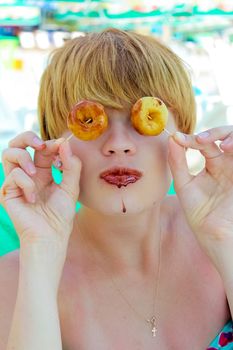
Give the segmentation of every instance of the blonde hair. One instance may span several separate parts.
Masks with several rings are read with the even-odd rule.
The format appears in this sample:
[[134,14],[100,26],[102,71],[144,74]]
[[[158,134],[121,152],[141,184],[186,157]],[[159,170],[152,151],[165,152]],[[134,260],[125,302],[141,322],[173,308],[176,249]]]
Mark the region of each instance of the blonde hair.
[[156,96],[163,100],[167,106],[174,114],[177,128],[186,133],[193,132],[196,120],[196,112],[194,96],[189,75],[182,60],[168,48],[153,37],[142,35],[132,32],[127,32],[117,29],[109,28],[99,33],[90,33],[85,36],[70,40],[62,47],[53,51],[49,63],[42,76],[41,81],[38,102],[38,110],[41,136],[45,140],[59,137],[67,128],[66,120],[70,110],[80,100],[87,99],[102,103],[104,106],[121,109],[128,105],[132,105],[140,98],[144,96]]

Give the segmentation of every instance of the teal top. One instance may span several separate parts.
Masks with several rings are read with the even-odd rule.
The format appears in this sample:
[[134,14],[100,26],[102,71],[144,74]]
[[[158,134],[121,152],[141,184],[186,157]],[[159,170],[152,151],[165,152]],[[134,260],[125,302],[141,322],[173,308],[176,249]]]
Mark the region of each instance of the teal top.
[[233,322],[231,321],[229,321],[223,328],[209,346],[206,350],[221,350],[219,349],[226,350],[233,350]]
[[[7,213],[4,208],[0,204],[0,256],[8,253],[14,250],[19,249],[19,240],[17,234],[13,225]],[[221,349],[226,350],[233,350],[233,324],[230,320],[221,331],[211,343],[206,350],[217,350]],[[54,179],[55,183],[60,183],[62,179],[61,173],[56,169],[52,167],[52,172]],[[1,163],[0,164],[0,187],[4,180],[4,175]],[[175,193],[173,183],[168,193],[171,195]],[[80,203],[77,203],[76,210],[78,211],[80,207]]]

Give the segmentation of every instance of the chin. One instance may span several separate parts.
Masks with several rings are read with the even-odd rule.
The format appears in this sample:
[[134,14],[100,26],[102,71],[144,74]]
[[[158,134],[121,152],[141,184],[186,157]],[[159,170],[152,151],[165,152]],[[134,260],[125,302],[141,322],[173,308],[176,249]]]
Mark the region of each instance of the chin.
[[[83,205],[91,210],[101,213],[104,215],[122,215],[137,215],[153,208],[156,202],[155,198],[159,195],[154,194],[149,191],[147,196],[144,191],[129,191],[129,185],[120,189],[117,188],[112,191],[103,191],[92,192],[88,191],[88,193],[80,193],[80,201]],[[130,188],[133,189],[133,187]]]
[[107,203],[106,204],[102,202],[103,203],[86,203],[88,204],[82,203],[91,210],[92,210],[106,216],[120,216],[122,217],[128,215],[134,215],[132,216],[138,215],[146,210],[146,206],[145,206],[141,203],[140,202],[140,206],[131,206],[125,203],[123,204],[119,202],[114,205],[112,202],[111,204]]

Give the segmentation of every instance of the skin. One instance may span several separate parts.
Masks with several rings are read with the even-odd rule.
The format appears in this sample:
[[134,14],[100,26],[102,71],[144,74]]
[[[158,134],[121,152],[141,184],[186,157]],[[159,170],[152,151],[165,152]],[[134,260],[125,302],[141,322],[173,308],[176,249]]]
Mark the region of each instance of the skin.
[[[154,349],[155,341],[148,334],[148,325],[127,305],[109,280],[109,274],[125,296],[141,314],[150,314],[158,263],[159,232],[162,227],[162,262],[159,295],[157,305],[159,312],[159,331],[156,343],[159,349],[187,349],[191,342],[193,349],[205,348],[230,316],[226,301],[226,293],[231,309],[232,305],[230,291],[232,286],[231,229],[229,223],[232,217],[229,176],[219,176],[229,172],[232,149],[232,127],[222,127],[211,130],[211,138],[203,140],[194,135],[187,136],[185,141],[180,140],[178,133],[169,139],[167,134],[163,133],[157,137],[148,138],[138,134],[129,123],[129,110],[119,111],[105,108],[110,121],[108,130],[99,138],[89,143],[73,138],[69,142],[74,158],[80,160],[82,165],[79,200],[83,203],[82,210],[75,216],[72,231],[64,239],[64,247],[59,264],[65,263],[61,274],[50,270],[51,260],[42,275],[49,273],[48,278],[53,286],[57,286],[59,280],[58,302],[64,350],[81,349],[123,349]],[[137,168],[145,173],[143,178],[135,184],[119,189],[101,182],[98,177],[100,172],[117,164]],[[208,158],[206,165],[207,170],[195,177],[189,175],[183,146],[201,150]],[[72,194],[77,185],[72,187],[69,181],[79,180],[78,173],[78,162],[73,162],[73,171],[68,153],[69,146],[64,143],[52,151],[53,155],[58,152],[63,164],[63,174],[67,185]],[[171,180],[170,168],[175,181],[177,197],[165,197]],[[212,141],[230,139],[230,145],[222,146],[225,153],[220,155]],[[167,129],[173,133],[177,130],[170,113]],[[30,237],[38,241],[41,236],[41,230],[34,236],[34,230]],[[217,187],[225,190],[217,192],[213,207],[212,196]],[[122,198],[127,209],[127,214],[122,214]],[[14,267],[18,265],[18,258],[14,255]],[[11,165],[9,150],[5,157]],[[228,205],[227,220],[223,220]],[[48,233],[54,238],[54,232],[50,229]],[[14,294],[9,304],[13,307]],[[215,317],[210,317],[214,306]],[[68,137],[68,131],[61,136]],[[221,164],[221,174],[217,171]],[[215,219],[213,228],[211,217]],[[206,211],[200,210],[204,205]],[[195,328],[196,332],[189,332]]]
[[[74,154],[77,154],[83,165],[80,181],[80,194],[79,196],[81,203],[89,208],[111,216],[107,219],[112,227],[114,213],[119,214],[122,210],[122,199],[124,200],[128,214],[138,214],[148,208],[153,204],[155,198],[163,198],[167,191],[171,181],[171,176],[167,161],[167,149],[168,135],[164,132],[156,138],[152,137],[146,137],[138,134],[131,124],[130,119],[130,110],[121,111],[105,108],[107,115],[110,117],[108,130],[100,137],[93,141],[85,142],[73,137],[70,141],[70,145]],[[144,173],[143,178],[133,186],[122,187],[119,192],[118,187],[106,185],[106,183],[99,179],[99,174],[104,170],[115,166],[126,166],[138,169]],[[171,117],[168,126],[173,132],[175,129],[174,121]],[[61,136],[66,138],[71,134],[68,130]],[[163,186],[154,186],[154,183],[159,183]],[[121,215],[123,220],[125,215]],[[101,197],[105,198],[104,202]],[[124,220],[122,224],[124,227]]]

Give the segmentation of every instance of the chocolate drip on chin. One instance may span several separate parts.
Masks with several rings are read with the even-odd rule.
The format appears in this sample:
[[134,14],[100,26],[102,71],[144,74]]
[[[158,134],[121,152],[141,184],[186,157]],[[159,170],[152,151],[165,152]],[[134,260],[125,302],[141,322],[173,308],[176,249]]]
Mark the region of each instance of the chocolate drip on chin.
[[122,212],[125,213],[126,213],[126,208],[124,203],[122,199]]

